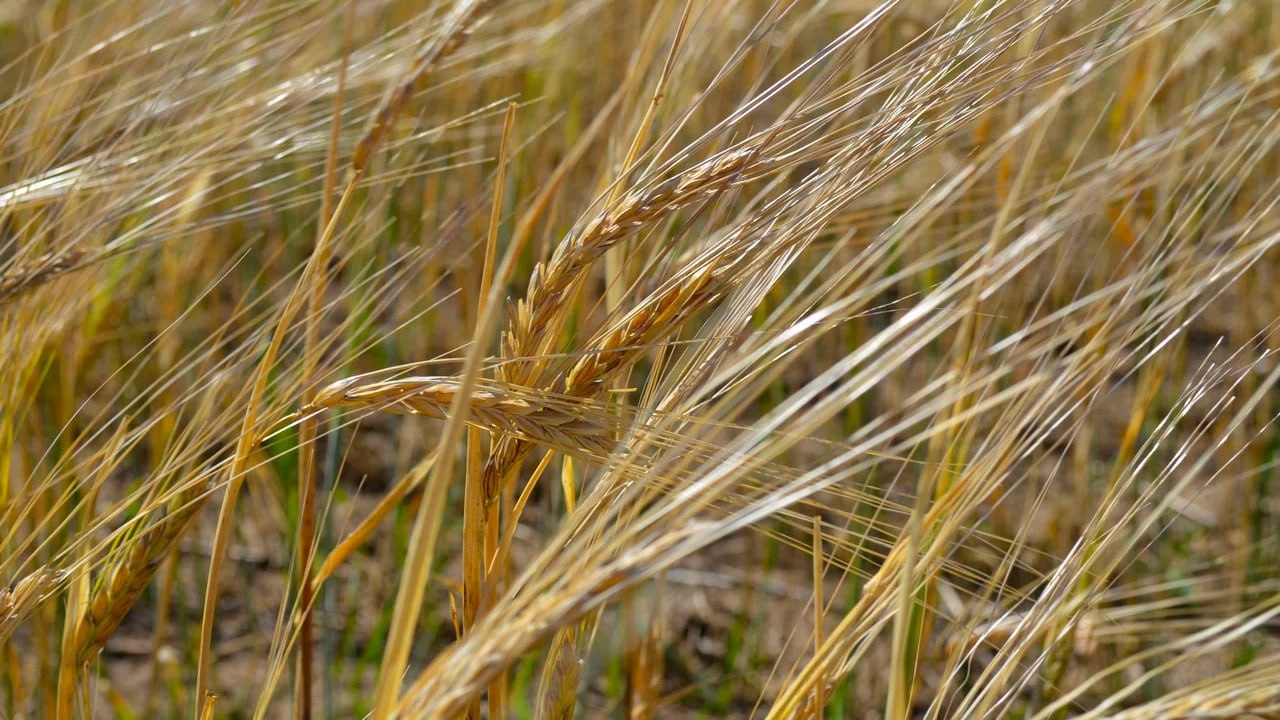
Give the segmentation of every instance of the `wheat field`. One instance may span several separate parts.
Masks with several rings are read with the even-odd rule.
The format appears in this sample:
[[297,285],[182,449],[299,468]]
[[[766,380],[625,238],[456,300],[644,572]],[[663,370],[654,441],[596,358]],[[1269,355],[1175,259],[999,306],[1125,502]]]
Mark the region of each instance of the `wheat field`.
[[1021,718],[1280,718],[1280,101],[1280,6],[1265,0],[195,0],[13,0],[0,6],[0,531],[0,718]]

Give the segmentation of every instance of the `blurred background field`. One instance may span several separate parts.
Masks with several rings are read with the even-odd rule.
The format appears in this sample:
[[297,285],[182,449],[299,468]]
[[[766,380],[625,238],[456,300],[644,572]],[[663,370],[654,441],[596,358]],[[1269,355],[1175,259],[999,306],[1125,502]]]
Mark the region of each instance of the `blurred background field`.
[[0,717],[929,717],[1280,717],[1280,518],[1275,341],[1280,310],[1280,8],[1267,0],[936,0],[880,3],[857,0],[264,0],[233,3],[62,0],[0,4],[0,532]]

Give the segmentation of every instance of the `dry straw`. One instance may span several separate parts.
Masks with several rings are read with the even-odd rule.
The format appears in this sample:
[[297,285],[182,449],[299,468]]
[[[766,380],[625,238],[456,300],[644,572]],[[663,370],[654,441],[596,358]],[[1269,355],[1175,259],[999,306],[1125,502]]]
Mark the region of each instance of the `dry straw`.
[[[350,96],[337,79],[316,244],[301,276],[275,271],[299,258],[286,234],[242,245],[276,258],[253,280],[238,259],[198,300],[169,290],[208,279],[168,257],[189,254],[196,269],[229,263],[240,250],[206,235],[166,251],[158,268],[129,237],[169,241],[230,223],[290,227],[316,197],[306,163],[266,161],[263,138],[311,136],[298,142],[316,154],[334,44],[314,41],[337,7],[306,10],[290,30],[248,5],[231,20],[188,7],[199,26],[227,39],[152,58],[156,71],[127,79],[132,51],[151,25],[183,47],[184,27],[162,12],[124,34],[102,35],[85,18],[49,36],[72,39],[19,50],[51,62],[1,111],[13,174],[102,149],[137,161],[102,178],[67,184],[64,201],[10,206],[0,305],[16,356],[0,418],[1,498],[11,521],[0,642],[10,641],[9,715],[39,711],[48,668],[58,670],[58,712],[103,702],[93,666],[221,480],[227,492],[212,543],[199,636],[170,630],[168,607],[176,580],[204,561],[182,556],[160,589],[153,648],[189,640],[177,657],[197,657],[193,688],[177,712],[212,718],[218,582],[244,518],[234,514],[240,486],[279,480],[266,451],[294,453],[301,489],[253,524],[269,547],[291,548],[254,717],[312,715],[312,610],[332,607],[315,635],[345,626],[385,645],[374,690],[366,660],[325,668],[336,715],[507,717],[511,699],[528,699],[538,714],[571,716],[584,692],[600,702],[591,664],[621,646],[625,696],[602,699],[635,718],[696,702],[698,693],[661,696],[661,634],[635,644],[636,612],[679,621],[668,581],[756,603],[758,558],[722,544],[713,581],[676,579],[685,559],[757,529],[810,556],[813,588],[789,583],[788,596],[810,594],[830,619],[793,624],[798,654],[732,682],[725,703],[758,700],[759,715],[809,717],[853,697],[869,714],[1048,718],[1070,711],[1123,717],[1273,716],[1279,710],[1270,648],[1250,646],[1240,669],[1199,671],[1276,623],[1264,482],[1244,448],[1270,421],[1278,370],[1257,386],[1253,374],[1191,389],[1222,405],[1254,386],[1249,404],[1142,443],[1175,370],[1193,358],[1178,345],[1218,289],[1261,298],[1244,276],[1279,240],[1273,43],[1221,18],[1209,0],[1005,0],[941,11],[891,1],[858,10],[701,0],[500,3],[499,0],[444,0],[420,15],[412,58],[385,17],[348,3]],[[443,420],[418,462],[326,556],[314,490],[322,412],[388,412]],[[465,267],[414,249],[385,265],[389,221],[442,244],[468,241],[479,226],[480,193],[494,192],[478,292],[447,293]],[[416,93],[430,89],[442,140],[378,178],[374,166]],[[457,377],[398,377],[386,371],[312,385],[386,340],[387,364],[466,350]],[[234,179],[175,230],[154,231],[173,179],[234,169]],[[441,596],[433,568],[455,568],[461,546],[462,598],[455,641],[423,633],[424,599]],[[1124,401],[1131,373],[1154,371],[1119,453],[1076,429],[1110,427],[1094,399]],[[1171,606],[1161,572],[1207,541],[1217,591]],[[378,552],[333,577],[421,489],[405,554]],[[468,153],[494,139],[480,103],[526,102],[517,144],[509,108],[496,173]],[[314,594],[371,570],[389,579],[395,607]],[[155,416],[153,445],[95,447],[129,412]],[[500,318],[534,232],[554,233],[522,299]],[[99,465],[111,498],[69,514],[81,468]],[[559,459],[563,501],[540,507],[534,524],[521,521],[544,474]],[[1003,507],[1026,499],[1031,508],[1079,515],[1037,538],[1039,512],[1002,526]],[[304,103],[240,102],[267,96],[237,67],[261,68],[272,88],[306,85]],[[554,37],[580,19],[618,24],[617,44]],[[466,448],[461,543],[441,543]],[[581,71],[579,52],[617,60],[565,96],[563,70]],[[488,15],[502,7],[475,63],[452,61]],[[1272,314],[1237,313],[1223,332],[1243,344]],[[101,283],[74,271],[127,249],[133,254]],[[128,239],[81,251],[66,241],[129,227]],[[187,156],[187,127],[234,139]],[[1231,511],[1203,523],[1202,479]],[[103,212],[70,189],[99,189],[125,200]],[[1070,461],[1079,480],[1021,492]],[[158,299],[155,316],[136,324],[131,293]],[[104,116],[163,132],[100,133]],[[300,66],[267,67],[272,53],[296,43]],[[276,195],[271,175],[285,166],[303,179]],[[536,448],[548,451],[518,489],[512,480]],[[541,657],[541,685],[528,685],[521,658]],[[829,583],[847,573],[866,577],[853,596]],[[435,323],[429,311],[437,300],[466,321]],[[220,688],[224,714],[253,700]],[[289,662],[299,660],[295,693],[280,692]],[[57,280],[66,298],[23,295]],[[380,467],[412,465],[412,442]],[[1144,600],[1107,591],[1109,583],[1141,589]],[[665,66],[654,64],[665,37],[674,37]],[[358,506],[332,496],[335,517]],[[1107,631],[1093,613],[1117,610]],[[51,319],[43,299],[67,302]]]

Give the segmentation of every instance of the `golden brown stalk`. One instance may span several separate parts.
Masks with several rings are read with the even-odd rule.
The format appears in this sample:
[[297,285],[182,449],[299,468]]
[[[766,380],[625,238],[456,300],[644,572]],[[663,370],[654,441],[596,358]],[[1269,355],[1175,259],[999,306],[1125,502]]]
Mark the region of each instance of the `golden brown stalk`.
[[[314,642],[314,601],[311,578],[314,563],[316,528],[316,496],[315,457],[318,434],[317,419],[309,416],[299,426],[299,451],[298,476],[300,499],[298,545],[300,629],[296,692],[296,716],[301,720],[310,720],[313,714]],[[315,251],[317,266],[328,267],[331,249],[323,236],[331,218],[334,191],[336,186],[338,147],[351,41],[351,28],[354,23],[354,3],[349,1],[344,22],[343,55],[339,67],[330,126],[330,141],[326,157],[324,183]],[[320,321],[327,284],[326,272],[316,273],[308,301],[301,385],[309,383],[317,364],[320,344]]]
[[[480,478],[483,465],[482,456],[483,433],[474,426],[468,429],[466,461],[467,467],[467,479],[464,485],[463,526],[463,605],[462,630],[464,634],[469,632],[481,611],[481,597],[485,579],[487,525],[499,522],[497,517],[489,518],[489,512],[483,501]],[[487,298],[490,294],[497,251],[497,242],[503,204],[508,154],[513,133],[516,107],[515,103],[508,103],[498,157],[498,165],[494,181],[494,190],[483,256],[478,298]],[[467,712],[469,718],[480,718],[479,698],[477,698]],[[476,337],[480,336],[483,330],[477,309]],[[502,717],[504,713],[498,708],[491,707],[491,717]],[[491,693],[490,703],[502,704],[497,695]]]
[[[824,560],[822,518],[821,513],[814,513],[813,518],[812,553],[814,604],[814,624],[813,635],[815,652],[822,647],[824,640],[825,595],[824,590]],[[823,720],[826,703],[825,691],[826,687],[826,678],[820,677],[815,684],[814,713],[815,720]]]
[[[484,384],[472,392],[469,424],[498,433],[520,437],[567,452],[595,457],[607,456],[615,450],[614,429],[609,422],[607,413],[599,412],[599,418],[591,417],[581,409],[550,397],[540,398],[530,391],[519,393],[510,386]],[[384,411],[445,419],[460,387],[458,380],[442,377],[417,377],[358,385],[349,380],[336,383],[322,390],[314,400],[316,408],[376,408]]]

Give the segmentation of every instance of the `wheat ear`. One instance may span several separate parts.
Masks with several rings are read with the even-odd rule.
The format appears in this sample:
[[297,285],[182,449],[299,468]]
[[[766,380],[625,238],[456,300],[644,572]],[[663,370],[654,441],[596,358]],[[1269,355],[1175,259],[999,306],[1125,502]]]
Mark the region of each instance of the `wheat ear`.
[[[589,454],[595,457],[608,456],[616,449],[615,428],[609,421],[610,416],[601,411],[598,419],[571,404],[527,390],[521,392],[509,386],[487,384],[472,391],[469,424],[504,435],[514,436],[563,451]],[[314,408],[376,408],[388,412],[418,415],[446,419],[450,406],[460,389],[460,383],[451,377],[411,377],[397,380],[359,384],[348,379],[324,388],[313,401]]]
[[8,589],[0,591],[0,643],[4,642],[29,614],[57,591],[66,576],[64,572],[47,569],[40,569],[25,576],[11,585]]
[[157,522],[133,540],[127,553],[104,573],[105,580],[91,596],[84,614],[79,620],[74,634],[75,662],[79,664],[90,661],[120,625],[165,558],[185,533],[203,505],[207,488],[199,487],[180,494]]
[[773,134],[764,134],[738,148],[718,154],[689,170],[653,186],[636,190],[626,195],[614,206],[594,217],[581,231],[568,235],[557,247],[549,260],[534,267],[525,299],[518,302],[502,342],[503,357],[513,361],[499,370],[503,380],[528,385],[538,385],[539,366],[528,359],[546,355],[548,346],[558,335],[572,297],[590,267],[609,250],[637,229],[654,224],[680,208],[724,190],[745,175],[750,176],[768,162],[761,152]]
[[[736,148],[719,153],[691,169],[655,185],[638,189],[624,196],[615,206],[594,217],[580,232],[568,235],[557,247],[549,260],[535,267],[525,299],[517,303],[507,331],[502,338],[502,356],[510,361],[499,368],[500,379],[529,386],[541,385],[541,362],[532,358],[546,357],[562,326],[570,300],[590,266],[636,229],[656,223],[680,208],[725,190],[735,182],[758,173],[770,162],[763,152],[777,134],[777,128],[751,138]],[[574,368],[564,383],[565,394],[588,396],[647,347],[677,328],[680,321],[689,315],[693,299],[704,293],[703,305],[716,294],[708,288],[720,274],[711,268],[701,273],[693,273],[654,302],[637,307],[626,319]],[[483,493],[487,504],[496,500],[506,477],[528,454],[532,447],[505,436],[496,442],[482,472]]]
[[29,265],[17,269],[11,268],[0,275],[0,304],[4,304],[34,289],[87,265],[91,260],[83,250],[73,248],[44,256]]
[[361,139],[355,147],[351,161],[352,171],[358,175],[364,172],[392,122],[414,93],[424,88],[432,72],[436,70],[441,62],[455,53],[465,42],[480,19],[499,4],[500,0],[462,0],[443,22],[442,27],[419,53],[410,67],[407,78],[390,93],[380,106]]
[[[634,308],[610,329],[595,341],[559,384],[558,391],[569,396],[589,398],[597,396],[621,370],[633,364],[654,345],[662,341],[680,328],[689,316],[715,302],[723,293],[725,273],[709,265],[671,281],[650,299]],[[486,503],[491,503],[498,497],[507,474],[528,456],[534,445],[516,436],[509,435],[497,438],[482,472],[482,483]]]

